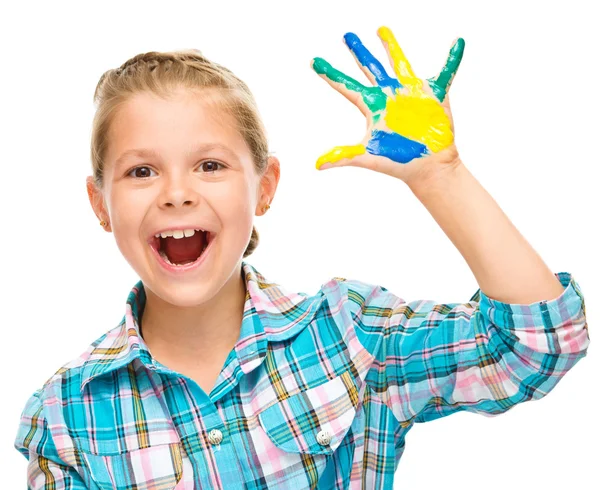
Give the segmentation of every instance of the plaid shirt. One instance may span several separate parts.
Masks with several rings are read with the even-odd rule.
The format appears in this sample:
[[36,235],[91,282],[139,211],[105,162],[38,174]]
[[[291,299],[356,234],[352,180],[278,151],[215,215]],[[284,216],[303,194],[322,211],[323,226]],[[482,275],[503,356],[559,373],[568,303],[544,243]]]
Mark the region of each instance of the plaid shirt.
[[519,403],[544,397],[586,353],[589,342],[583,295],[569,272],[555,274],[565,288],[558,298],[526,305],[505,303],[489,298],[480,290],[466,303],[437,304],[429,299],[406,302],[383,287],[336,277],[323,284],[315,295],[287,291],[266,279],[250,264],[242,262],[247,291],[240,337],[229,355],[211,393],[207,395],[193,380],[155,361],[140,334],[139,323],[145,303],[145,290],[140,280],[128,295],[125,314],[120,324],[97,339],[81,356],[62,367],[29,398],[21,415],[15,446],[28,460],[27,479],[31,489],[301,489],[392,488],[394,473],[405,448],[405,436],[415,422],[426,422],[463,410],[489,416],[501,414]]

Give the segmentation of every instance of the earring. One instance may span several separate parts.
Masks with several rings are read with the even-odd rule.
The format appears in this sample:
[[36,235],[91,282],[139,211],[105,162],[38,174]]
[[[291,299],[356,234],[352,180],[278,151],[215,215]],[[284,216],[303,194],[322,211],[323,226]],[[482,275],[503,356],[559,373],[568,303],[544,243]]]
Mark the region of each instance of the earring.
[[100,220],[100,225],[103,227],[107,225],[107,222],[103,220],[101,222]]
[[266,213],[267,210],[270,209],[270,205],[268,203],[263,209],[263,213]]

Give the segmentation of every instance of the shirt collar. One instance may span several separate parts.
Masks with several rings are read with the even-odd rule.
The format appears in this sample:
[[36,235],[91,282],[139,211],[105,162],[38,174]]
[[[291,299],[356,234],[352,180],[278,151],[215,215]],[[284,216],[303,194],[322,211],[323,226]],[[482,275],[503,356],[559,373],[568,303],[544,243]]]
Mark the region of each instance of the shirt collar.
[[[242,269],[246,284],[247,291],[240,336],[234,348],[242,370],[247,373],[262,362],[267,343],[284,341],[296,335],[306,327],[313,318],[322,301],[322,295],[309,296],[301,292],[290,292],[278,284],[268,280],[249,263],[242,261]],[[128,364],[137,358],[148,367],[153,366],[153,360],[148,347],[140,334],[139,323],[140,313],[144,310],[146,295],[141,279],[133,287],[127,297],[125,314],[119,325],[106,333],[91,345],[82,367],[80,390],[91,380]]]

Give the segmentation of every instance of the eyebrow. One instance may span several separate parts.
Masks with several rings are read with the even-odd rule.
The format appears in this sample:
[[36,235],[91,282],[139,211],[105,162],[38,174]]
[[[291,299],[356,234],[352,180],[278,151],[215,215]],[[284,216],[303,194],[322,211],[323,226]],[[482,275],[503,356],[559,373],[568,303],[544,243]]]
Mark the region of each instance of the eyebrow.
[[[143,157],[160,157],[160,153],[152,149],[139,148],[135,149],[129,149],[122,153],[115,161],[115,167],[120,165],[131,156]],[[205,152],[216,149],[225,151],[227,153],[238,161],[238,157],[236,153],[225,145],[217,143],[205,143],[207,144],[202,144],[193,148],[186,153],[186,156],[191,156],[198,153]]]

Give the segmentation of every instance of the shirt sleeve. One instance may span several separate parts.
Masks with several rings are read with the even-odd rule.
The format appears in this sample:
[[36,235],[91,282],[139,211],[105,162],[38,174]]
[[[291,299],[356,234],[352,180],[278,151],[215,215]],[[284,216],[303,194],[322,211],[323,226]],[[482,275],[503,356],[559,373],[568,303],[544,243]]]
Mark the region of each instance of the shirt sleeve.
[[380,285],[371,290],[364,282],[348,281],[348,297],[358,304],[353,315],[357,337],[375,358],[366,378],[367,383],[392,411],[399,422],[427,422],[462,410],[489,416],[501,414],[519,403],[544,397],[575,364],[586,355],[589,342],[584,299],[579,286],[569,272],[554,273],[565,289],[556,299],[526,304],[506,303],[490,298],[479,289],[467,303],[440,303],[428,300],[406,302]]
[[64,461],[60,457],[51,434],[44,412],[44,407],[40,397],[40,389],[28,399],[22,413],[14,447],[28,459],[27,472],[27,490],[86,490],[86,486],[77,472]]

